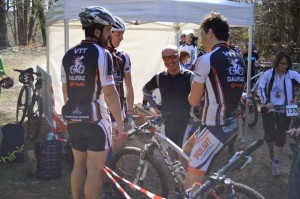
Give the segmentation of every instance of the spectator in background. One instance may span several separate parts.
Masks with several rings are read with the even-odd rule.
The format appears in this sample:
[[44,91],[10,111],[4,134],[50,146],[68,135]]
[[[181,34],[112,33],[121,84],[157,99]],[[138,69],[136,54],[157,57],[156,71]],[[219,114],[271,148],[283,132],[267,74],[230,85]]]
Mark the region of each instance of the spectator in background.
[[189,33],[186,37],[185,42],[187,42],[179,47],[179,52],[184,51],[182,50],[189,52],[191,57],[189,63],[188,62],[185,66],[185,68],[190,68],[192,72],[194,70],[194,66],[197,58],[198,53],[197,44],[196,46],[195,41],[197,40],[197,36],[196,38],[193,33]]
[[[256,71],[255,72],[255,67],[259,62],[259,56],[257,52],[254,50],[256,50],[256,46],[254,43],[252,46],[252,57],[250,58],[248,58],[248,43],[245,44],[246,47],[244,51],[243,58],[245,62],[247,68],[248,66],[248,60],[252,61],[251,62],[251,77],[253,77],[255,75]],[[255,83],[255,80],[252,80],[251,83],[251,85]]]
[[[153,78],[148,82],[147,82],[143,88],[143,92],[147,100],[151,107],[152,107],[166,119],[164,123],[165,125],[165,133],[167,137],[180,147],[182,146],[183,138],[189,122],[190,116],[190,106],[188,100],[188,95],[190,91],[191,87],[191,82],[193,77],[193,73],[180,67],[179,62],[178,47],[170,45],[165,47],[162,51],[162,58],[164,63],[167,70],[153,76]],[[161,96],[161,105],[160,107],[154,99],[153,92],[155,89],[159,89]]]
[[[280,167],[280,160],[283,155],[283,148],[286,143],[286,132],[289,128],[291,119],[291,117],[287,117],[285,110],[286,106],[289,105],[296,104],[295,99],[295,86],[300,84],[300,74],[296,71],[290,69],[292,66],[292,62],[290,57],[287,53],[280,51],[282,52],[277,53],[276,57],[274,61],[274,67],[266,71],[262,76],[259,83],[258,90],[258,94],[260,98],[262,106],[261,110],[264,132],[264,139],[268,146],[269,150],[269,155],[271,166],[273,176],[278,176],[281,174]],[[277,106],[281,109],[276,111],[284,111],[282,112],[269,112]]]
[[231,33],[229,31],[229,36],[227,42],[228,45],[230,49],[231,49],[237,53],[241,56],[243,56],[243,52],[240,47],[237,47],[239,46],[233,44],[233,37]]
[[191,56],[190,56],[189,52],[185,51],[181,51],[179,57],[180,66],[183,68],[190,70],[190,68],[185,68],[185,66],[189,61]]
[[181,39],[179,42],[179,46],[184,45],[185,44],[186,34],[182,34],[180,39]]

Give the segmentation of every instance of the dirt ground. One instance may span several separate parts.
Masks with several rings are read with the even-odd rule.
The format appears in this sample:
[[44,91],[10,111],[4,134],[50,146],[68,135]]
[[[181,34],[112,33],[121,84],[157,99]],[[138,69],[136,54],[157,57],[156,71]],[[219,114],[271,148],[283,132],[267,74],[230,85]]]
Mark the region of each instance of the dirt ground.
[[[66,176],[60,180],[41,182],[33,179],[28,180],[26,176],[31,167],[30,163],[27,159],[24,164],[29,164],[24,168],[18,165],[5,166],[0,165],[1,174],[0,181],[0,199],[5,198],[17,199],[54,198],[61,199],[70,198],[69,177],[69,171],[65,171],[62,175]],[[286,154],[283,158],[282,163],[282,175],[279,177],[273,177],[271,173],[271,166],[268,160],[268,154],[266,145],[264,144],[253,153],[253,161],[245,168],[243,170],[235,171],[229,174],[229,177],[238,182],[243,183],[255,189],[268,199],[287,199],[288,175],[292,160],[291,157],[291,152],[287,143],[285,150]],[[32,46],[33,47],[19,48],[12,48],[0,51],[0,55],[3,60],[4,65],[8,75],[13,75],[12,68],[25,68],[28,66],[34,67],[38,64],[46,65],[45,49],[43,49]],[[12,89],[6,90],[2,90],[0,97],[0,125],[15,121],[15,115],[16,99],[21,85],[18,82],[16,76],[15,81],[15,85]],[[239,150],[243,148],[255,140],[262,137],[263,133],[261,121],[261,117],[259,117],[259,123],[252,129],[247,129],[248,133],[245,143],[241,142],[240,138],[237,139],[236,144],[236,149]],[[215,166],[216,169],[226,162],[230,157],[226,148],[225,148]],[[15,172],[6,172],[2,170],[5,170],[15,169]],[[289,137],[288,139],[288,143],[293,142]],[[41,193],[46,191],[48,195],[43,194]],[[6,96],[13,96],[11,97],[4,97]],[[9,173],[9,175],[4,174]]]

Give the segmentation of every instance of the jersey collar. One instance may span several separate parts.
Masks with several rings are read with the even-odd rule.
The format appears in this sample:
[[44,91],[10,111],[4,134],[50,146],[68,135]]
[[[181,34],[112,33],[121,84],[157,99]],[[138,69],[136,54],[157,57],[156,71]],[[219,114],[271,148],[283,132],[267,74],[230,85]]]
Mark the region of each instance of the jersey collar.
[[228,47],[227,43],[223,42],[216,44],[212,47],[212,52],[215,48],[220,47],[227,47],[228,49]]
[[97,44],[97,42],[92,40],[87,40],[89,39],[85,40],[83,40],[82,39],[81,44]]

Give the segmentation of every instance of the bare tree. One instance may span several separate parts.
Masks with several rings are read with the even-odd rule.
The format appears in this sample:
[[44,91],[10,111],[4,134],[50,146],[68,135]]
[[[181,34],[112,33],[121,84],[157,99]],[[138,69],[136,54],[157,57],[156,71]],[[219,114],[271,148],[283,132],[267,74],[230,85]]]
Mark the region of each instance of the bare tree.
[[9,45],[7,34],[7,30],[6,21],[7,17],[6,6],[5,7],[6,3],[5,0],[0,0],[0,48],[6,47],[10,46]]
[[277,51],[282,50],[288,51],[293,57],[295,61],[300,61],[300,52],[298,52],[300,47],[300,0],[265,0],[263,1],[258,1],[255,4],[255,24],[254,39],[257,44],[258,45],[262,55],[265,57],[272,57]]

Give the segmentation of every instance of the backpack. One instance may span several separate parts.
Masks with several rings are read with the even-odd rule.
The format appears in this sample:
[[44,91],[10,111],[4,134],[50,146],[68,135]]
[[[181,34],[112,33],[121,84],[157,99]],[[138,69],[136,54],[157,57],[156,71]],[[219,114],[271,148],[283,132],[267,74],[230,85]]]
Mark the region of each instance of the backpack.
[[41,180],[43,180],[56,179],[61,177],[62,169],[62,145],[60,141],[56,140],[44,140],[35,144],[35,153],[37,160],[37,164],[36,177]]
[[22,125],[17,123],[10,123],[1,127],[2,133],[3,133],[3,137],[0,150],[0,163],[20,162],[24,162],[24,133],[25,131]]

